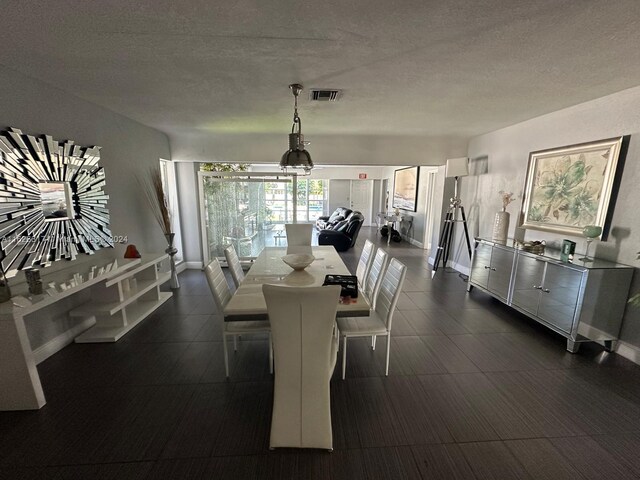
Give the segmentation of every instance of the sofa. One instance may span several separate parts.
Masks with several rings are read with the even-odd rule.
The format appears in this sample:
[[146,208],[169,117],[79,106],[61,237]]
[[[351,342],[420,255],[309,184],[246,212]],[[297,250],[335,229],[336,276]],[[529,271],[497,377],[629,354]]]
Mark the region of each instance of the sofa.
[[319,230],[329,229],[337,223],[344,220],[351,214],[352,210],[344,207],[339,207],[329,216],[320,216],[316,221],[316,228]]
[[364,221],[364,217],[362,213],[357,211],[352,211],[345,220],[340,221],[329,228],[321,230],[318,235],[318,245],[333,245],[337,251],[346,251],[354,246],[360,229]]

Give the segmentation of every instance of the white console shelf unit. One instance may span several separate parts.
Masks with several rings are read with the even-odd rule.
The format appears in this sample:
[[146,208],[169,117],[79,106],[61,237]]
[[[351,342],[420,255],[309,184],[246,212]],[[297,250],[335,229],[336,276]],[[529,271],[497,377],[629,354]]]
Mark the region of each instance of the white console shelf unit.
[[[90,325],[95,319],[96,325],[85,333],[100,339],[91,341],[115,341],[171,297],[171,293],[160,292],[159,286],[169,279],[169,273],[157,273],[157,265],[167,258],[167,254],[155,254],[136,259],[119,259],[110,271],[91,277],[86,263],[84,272],[73,272],[69,269],[43,275],[43,283],[67,284],[67,288],[52,295],[45,294],[29,297],[26,284],[18,285],[13,293],[29,299],[23,307],[8,301],[0,304],[0,411],[40,409],[46,402],[37,369],[38,353],[32,348],[25,323],[26,318],[43,320],[50,308],[65,308],[65,302],[80,296],[87,296],[91,301],[71,308],[68,313],[78,316],[86,316],[87,321],[79,323]],[[72,286],[68,283],[75,273],[82,273],[83,281]],[[84,333],[79,336],[90,337]],[[108,331],[111,336],[106,340]]]
[[94,287],[92,293],[92,301],[71,310],[69,314],[74,317],[80,317],[86,319],[95,317],[95,325],[74,339],[76,343],[93,343],[116,342],[172,296],[172,292],[161,292],[159,287],[170,279],[170,273],[158,273],[158,264],[167,259],[168,255],[164,254],[151,257],[144,256],[139,265]]

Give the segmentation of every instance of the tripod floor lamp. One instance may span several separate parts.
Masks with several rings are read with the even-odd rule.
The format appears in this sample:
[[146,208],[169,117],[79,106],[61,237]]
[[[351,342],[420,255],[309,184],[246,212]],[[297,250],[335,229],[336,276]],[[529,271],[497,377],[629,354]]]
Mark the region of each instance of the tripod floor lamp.
[[[465,211],[458,193],[458,182],[460,177],[468,175],[468,157],[460,158],[448,159],[446,163],[446,178],[455,178],[454,191],[454,196],[450,200],[450,204],[443,221],[436,254],[432,272],[432,278],[434,277],[439,267],[440,261],[445,268],[451,251],[451,248],[454,235],[454,227],[456,223],[461,222],[464,228],[464,232],[469,258],[471,258],[471,248]],[[458,211],[461,215],[461,220],[459,218]]]

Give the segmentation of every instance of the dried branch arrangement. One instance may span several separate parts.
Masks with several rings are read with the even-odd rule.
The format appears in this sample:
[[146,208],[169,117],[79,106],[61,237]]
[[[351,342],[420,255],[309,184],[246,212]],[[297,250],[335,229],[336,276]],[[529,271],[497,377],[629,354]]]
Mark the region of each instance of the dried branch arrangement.
[[164,234],[168,234],[172,232],[172,224],[170,210],[167,198],[164,192],[161,172],[159,166],[149,167],[147,175],[143,177],[139,176],[137,178],[140,185],[147,199],[150,208],[155,218],[162,230]]

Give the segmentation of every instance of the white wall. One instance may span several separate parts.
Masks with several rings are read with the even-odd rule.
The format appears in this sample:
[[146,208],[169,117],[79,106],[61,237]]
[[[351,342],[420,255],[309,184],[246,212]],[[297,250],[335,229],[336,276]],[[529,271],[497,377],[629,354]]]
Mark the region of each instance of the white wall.
[[137,244],[141,252],[165,250],[164,239],[161,231],[149,213],[146,201],[136,182],[135,174],[144,174],[150,165],[157,165],[160,158],[171,159],[171,153],[168,139],[165,134],[108,110],[10,70],[0,67],[0,128],[15,127],[26,133],[37,135],[48,134],[57,139],[69,139],[80,145],[101,145],[101,162],[106,174],[106,193],[110,195],[109,204],[112,234],[117,235],[127,235],[130,241]]
[[178,192],[183,239],[184,259],[189,268],[198,268],[202,263],[201,230],[199,207],[199,188],[197,178],[197,172],[200,164],[188,162],[176,162],[176,168]]
[[[305,130],[305,139],[312,143],[308,148],[316,165],[409,165],[438,165],[443,163],[444,159],[465,156],[467,142],[467,135],[436,136],[416,135],[386,135],[382,134],[360,135],[330,134],[324,135]],[[273,165],[286,150],[287,136],[286,128],[281,134],[269,134],[253,133],[244,137],[239,133],[222,134],[203,129],[171,138],[173,158],[180,161],[195,161],[210,157],[212,162],[247,163]],[[197,159],[193,157],[193,142],[202,146]]]
[[[387,171],[387,167],[371,166],[320,166],[314,168],[308,178],[317,179],[349,179],[358,180],[360,174],[366,174],[368,179],[380,179],[385,177]],[[251,171],[256,172],[267,172],[271,173],[280,171],[278,164],[275,163],[271,165],[252,165]]]
[[[145,199],[136,182],[136,173],[144,174],[150,165],[157,165],[160,158],[171,159],[168,137],[160,132],[62,91],[0,66],[0,128],[15,127],[26,133],[37,135],[47,134],[58,140],[69,139],[82,146],[96,145],[101,146],[101,164],[104,168],[106,177],[106,193],[111,196],[108,202],[112,235],[128,236],[129,242],[136,244],[142,253],[163,251],[166,247],[162,232],[150,213]],[[58,316],[45,324],[46,319],[40,317],[31,325],[27,325],[30,330],[30,337],[40,343],[45,343],[53,337],[72,327],[65,317]],[[125,249],[105,249],[93,256],[83,256],[74,264],[63,260],[50,269],[41,271],[46,283],[47,272],[81,263],[98,262],[94,257],[121,255]],[[40,345],[31,345],[34,349]]]
[[[433,221],[429,216],[430,206],[427,201],[432,194],[428,188],[428,172],[437,170],[437,167],[419,167],[418,201],[416,207],[416,212],[402,211],[400,212],[413,217],[413,224],[409,236],[411,243],[422,248],[428,248],[424,241],[425,237],[425,233],[428,228],[429,222]],[[389,203],[386,210],[390,212],[393,210],[394,173],[396,169],[405,167],[386,167],[383,173],[384,177],[388,179],[389,199]]]
[[[608,241],[596,243],[595,256],[635,266],[640,265],[636,258],[640,245],[640,217],[638,210],[640,199],[640,86],[562,110],[474,138],[470,142],[468,154],[470,158],[488,156],[488,174],[463,178],[461,195],[464,204],[470,206],[469,211],[471,234],[487,237],[491,235],[494,214],[501,208],[500,190],[514,191],[519,197],[519,201],[512,203],[508,210],[511,214],[510,235],[515,233],[517,215],[521,202],[529,153],[533,151],[631,134],[631,139],[619,193],[611,225],[611,233]],[[627,308],[621,339],[640,347],[640,309]],[[576,251],[582,253],[585,249],[584,238],[553,234],[527,229],[525,239],[546,239],[548,244],[559,245],[564,237],[577,242]],[[458,249],[459,263],[468,267],[468,259]],[[640,275],[636,274],[632,291],[640,290]]]
[[[431,247],[430,252],[429,263],[433,265],[435,260],[442,230],[443,225],[443,221],[448,210],[450,203],[449,199],[454,195],[454,179],[445,177],[446,166],[439,166],[437,172],[433,195],[434,199],[432,225]],[[457,224],[454,228],[454,233],[458,233],[459,228]],[[450,260],[455,262],[454,256],[450,256]]]

